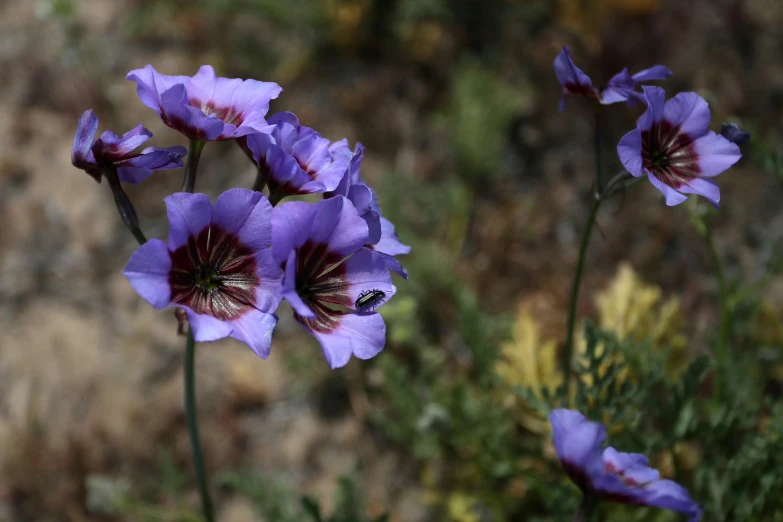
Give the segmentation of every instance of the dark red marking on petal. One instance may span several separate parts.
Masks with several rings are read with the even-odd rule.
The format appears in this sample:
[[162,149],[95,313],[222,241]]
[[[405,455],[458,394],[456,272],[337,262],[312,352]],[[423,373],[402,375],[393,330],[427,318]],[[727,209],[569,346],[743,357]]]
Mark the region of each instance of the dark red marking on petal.
[[164,123],[171,128],[178,131],[188,138],[199,141],[209,141],[206,133],[203,129],[191,125],[187,122],[180,118],[175,116],[170,116],[165,113],[162,113],[161,118]]
[[577,95],[584,96],[589,98],[598,99],[598,96],[594,89],[589,85],[572,82],[566,82],[563,86],[565,92],[571,94]]
[[312,318],[305,318],[294,312],[295,319],[313,332],[322,333],[331,333],[337,329],[340,323],[341,317],[345,315],[344,312],[332,309],[316,301],[309,303],[310,308],[316,316]]
[[256,261],[252,251],[241,243],[238,237],[211,224],[195,237],[191,236],[186,244],[171,253],[172,266],[169,275],[173,303],[188,306],[196,313],[209,315],[220,320],[232,320],[255,308],[255,290],[260,282],[257,272]]
[[676,189],[687,183],[692,179],[698,177],[701,172],[698,155],[695,151],[692,138],[688,135],[681,132],[680,126],[675,126],[664,120],[658,123],[654,123],[649,131],[642,131],[642,151],[643,167],[648,170],[661,181]]

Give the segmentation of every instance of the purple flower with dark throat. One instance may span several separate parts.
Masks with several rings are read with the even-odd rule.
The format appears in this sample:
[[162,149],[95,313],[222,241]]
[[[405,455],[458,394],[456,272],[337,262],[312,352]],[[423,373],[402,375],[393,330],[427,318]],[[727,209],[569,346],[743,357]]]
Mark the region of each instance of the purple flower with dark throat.
[[99,183],[106,168],[116,168],[120,182],[140,183],[151,175],[154,170],[164,170],[182,167],[182,158],[187,152],[184,147],[177,146],[164,149],[149,147],[137,153],[133,152],[153,135],[140,124],[120,137],[110,131],[103,132],[99,139],[95,140],[99,121],[92,110],[86,110],[79,120],[72,148],[72,165],[85,171]]
[[669,206],[680,204],[688,198],[685,194],[700,194],[717,207],[720,200],[720,191],[717,184],[707,178],[716,176],[736,163],[742,157],[738,145],[709,130],[710,112],[707,102],[695,93],[691,92],[680,93],[665,102],[665,91],[659,87],[644,87],[644,98],[648,106],[647,110],[637,121],[637,128],[623,136],[618,145],[618,153],[623,164],[630,174],[636,177],[646,174],[651,183],[663,193]]
[[364,148],[361,143],[357,143],[354,154],[351,160],[346,173],[335,190],[325,195],[325,197],[332,197],[338,195],[346,197],[352,202],[360,217],[365,220],[369,232],[366,247],[381,254],[388,268],[406,279],[409,277],[407,273],[395,256],[408,254],[411,248],[401,242],[392,223],[382,215],[375,192],[365,183],[360,174],[360,168],[363,157]]
[[635,103],[641,101],[642,93],[636,91],[637,85],[643,82],[663,80],[671,76],[672,72],[666,66],[658,65],[631,75],[626,68],[611,78],[603,89],[593,88],[592,79],[576,66],[571,57],[569,49],[564,46],[562,50],[557,56],[554,62],[555,72],[563,88],[563,94],[560,102],[559,109],[562,113],[565,107],[565,96],[569,94],[582,96],[598,100],[602,104],[611,104],[621,102]]
[[265,119],[271,99],[277,98],[282,89],[277,83],[217,77],[212,66],[203,65],[193,77],[163,75],[157,72],[151,64],[129,72],[126,78],[137,83],[137,92],[142,102],[158,113],[164,123],[192,140],[203,141],[227,140],[259,132],[269,132],[270,126]]
[[295,115],[289,112],[277,113],[269,118],[269,124],[275,124],[270,134],[253,134],[246,138],[246,146],[261,171],[265,174],[266,182],[270,190],[270,197],[280,198],[284,196],[327,192],[335,189],[343,178],[353,155],[345,140],[332,143],[311,128],[301,125]]
[[352,355],[361,359],[369,359],[381,351],[385,344],[385,324],[381,316],[374,311],[394,295],[396,288],[391,282],[391,276],[381,255],[366,248],[368,227],[347,198],[339,196],[320,201],[315,205],[303,202],[289,202],[275,207],[273,217],[273,248],[275,260],[284,267],[283,295],[293,308],[295,319],[319,341],[330,368],[337,368],[346,365]]
[[626,504],[664,508],[687,515],[690,522],[699,522],[703,511],[683,487],[673,481],[660,478],[658,471],[648,466],[648,459],[643,454],[621,453],[611,447],[602,448],[606,437],[606,430],[602,424],[589,421],[579,412],[566,409],[556,409],[551,412],[549,418],[552,427],[555,448],[564,470],[585,495],[597,500]]
[[273,313],[281,301],[281,283],[283,275],[278,263],[273,260],[271,245],[272,231],[272,206],[260,192],[237,188],[221,194],[213,206],[207,196],[202,194],[176,193],[166,198],[170,228],[168,244],[155,238],[144,244],[132,255],[124,272],[134,289],[155,308],[177,307],[185,311],[196,341],[212,341],[231,336],[245,343],[260,357],[266,358],[270,351],[271,341],[277,318]]

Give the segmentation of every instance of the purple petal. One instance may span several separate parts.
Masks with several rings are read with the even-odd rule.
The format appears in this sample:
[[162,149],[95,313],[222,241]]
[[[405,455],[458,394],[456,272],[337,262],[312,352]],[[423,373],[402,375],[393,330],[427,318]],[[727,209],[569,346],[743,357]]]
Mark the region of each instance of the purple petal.
[[83,169],[82,165],[96,163],[92,155],[91,150],[96,132],[98,127],[98,120],[91,108],[82,114],[77,123],[77,128],[72,147],[72,154],[71,159],[73,165]]
[[381,231],[381,238],[379,242],[372,246],[372,249],[379,252],[393,256],[400,255],[405,255],[411,252],[411,247],[402,243],[396,233],[395,227],[388,218],[380,217]]
[[632,89],[636,86],[636,82],[634,79],[629,73],[627,68],[625,68],[620,72],[613,76],[606,85],[609,87]]
[[103,133],[93,146],[92,150],[96,158],[100,158],[102,161],[113,162],[119,161],[129,155],[151,137],[153,134],[141,125],[137,125],[134,129],[126,133],[121,137],[108,130]]
[[605,88],[601,91],[600,100],[600,104],[611,104],[626,101],[634,95],[634,89],[637,84],[625,68],[609,80]]
[[182,306],[180,307],[186,311],[194,337],[197,342],[210,342],[225,338],[231,335],[233,328],[231,322],[223,321],[209,315],[201,314],[196,313],[188,307]]
[[305,202],[297,201],[278,205],[273,209],[272,222],[272,247],[275,261],[282,265],[287,260],[291,251],[303,245],[308,238],[312,225],[317,213],[316,206]]
[[[591,79],[583,71],[576,67],[571,57],[569,49],[564,46],[562,50],[557,56],[554,62],[554,68],[557,77],[564,89],[564,92],[569,92],[588,96],[594,92]],[[561,99],[561,113],[564,108],[564,101]]]
[[296,288],[296,250],[291,250],[286,263],[285,276],[282,289],[283,297],[289,302],[296,313],[303,317],[310,318],[315,317],[315,313],[304,302],[299,295]]
[[720,191],[718,186],[710,180],[699,178],[694,178],[677,188],[681,193],[688,194],[696,194],[704,196],[707,199],[718,209],[720,198]]
[[751,133],[744,130],[734,123],[722,123],[721,128],[720,135],[727,139],[729,141],[738,145],[746,144],[750,139]]
[[243,245],[254,251],[270,248],[272,239],[272,206],[264,195],[259,192],[241,188],[235,188],[225,192],[218,197],[213,207],[212,214],[212,223],[217,225],[225,231],[238,236]]
[[617,472],[623,473],[630,468],[638,465],[647,466],[649,461],[645,455],[632,453],[625,453],[619,452],[611,446],[604,449],[602,456],[604,463]]
[[666,199],[667,206],[674,206],[688,200],[687,196],[682,195],[678,191],[661,181],[646,169],[648,178],[652,185],[662,192]]
[[554,443],[557,453],[567,472],[575,482],[600,475],[603,471],[601,447],[606,437],[606,430],[602,424],[589,421],[579,412],[566,409],[555,409],[549,414],[549,419],[552,426]]
[[179,192],[166,197],[165,200],[170,228],[168,244],[169,250],[174,251],[186,244],[191,236],[196,236],[211,223],[212,207],[208,196],[201,194],[194,194]]
[[308,175],[293,156],[272,142],[270,136],[263,134],[253,134],[248,137],[247,143],[258,165],[266,174],[267,183],[271,191],[289,195],[316,193],[322,193],[327,191],[326,185]]
[[120,181],[124,183],[135,184],[141,183],[151,176],[155,172],[151,169],[131,167],[120,167],[118,170],[118,176]]
[[390,255],[384,253],[378,252],[382,257],[386,265],[389,270],[396,273],[408,281],[409,277],[407,272],[396,258]]
[[230,336],[248,345],[253,351],[257,355],[263,359],[267,359],[271,349],[272,338],[278,319],[274,314],[253,310],[231,323],[233,329]]
[[711,116],[709,107],[706,101],[695,93],[691,92],[682,92],[665,102],[663,118],[674,127],[680,127],[680,133],[683,133],[694,139],[698,138],[706,134],[709,128]]
[[642,116],[637,121],[637,128],[642,131],[650,130],[654,123],[658,123],[664,118],[665,96],[665,90],[659,87],[649,86],[643,86],[644,98],[648,106],[648,108]]
[[256,289],[255,294],[255,306],[259,311],[271,313],[277,309],[282,299],[282,284],[284,273],[279,264],[274,260],[272,251],[269,247],[260,251],[255,254],[256,266],[256,273],[259,277],[260,283]]
[[605,105],[628,101],[633,98],[635,94],[632,88],[614,87],[606,87],[601,93],[599,102],[604,105]]
[[358,214],[364,219],[368,227],[368,237],[367,244],[374,244],[380,242],[382,235],[381,217],[373,209],[373,194],[370,188],[363,184],[351,185],[347,196],[356,209]]
[[640,488],[636,488],[632,490],[634,495],[640,504],[649,506],[662,508],[688,515],[691,522],[696,522],[700,520],[702,515],[702,508],[692,499],[687,490],[672,480],[656,480]]
[[[396,292],[396,287],[392,284],[390,273],[382,256],[365,248],[362,248],[345,261],[347,286],[345,291],[354,304],[363,293],[375,290],[383,292],[385,296],[381,302],[376,305],[374,309],[378,308],[392,297]],[[355,309],[355,305],[351,305],[350,308]]]
[[360,359],[370,359],[379,353],[385,345],[386,327],[382,317],[378,313],[364,314],[345,313],[347,314],[339,314],[339,326],[331,333],[310,332],[320,342],[325,357],[332,370],[346,365],[352,355]]
[[151,239],[136,250],[130,258],[123,272],[136,292],[157,309],[163,309],[170,305],[171,299],[171,288],[169,282],[169,274],[171,267],[171,258],[166,244],[158,239]]
[[151,148],[144,149],[140,155],[127,159],[116,162],[116,166],[121,166],[150,169],[151,170],[164,170],[182,167],[182,157],[187,153],[183,147],[173,147],[169,149]]
[[699,156],[698,164],[700,171],[699,176],[711,177],[718,175],[736,163],[742,156],[738,145],[729,141],[725,138],[711,131],[693,142],[693,150]]
[[656,65],[652,67],[635,73],[632,77],[635,82],[640,83],[649,81],[662,80],[669,78],[673,74],[671,70],[662,65]]
[[136,83],[137,83],[137,92],[139,97],[144,104],[155,111],[162,116],[161,105],[161,94],[175,85],[180,84],[184,85],[190,79],[186,76],[174,76],[162,75],[157,72],[153,66],[148,64],[143,68],[130,71],[125,78]]
[[309,238],[315,243],[322,243],[328,245],[328,251],[343,257],[354,253],[367,243],[368,233],[367,225],[347,198],[340,196],[320,201],[316,204],[317,215],[313,222]]
[[181,84],[177,84],[160,95],[160,101],[165,123],[190,139],[202,141],[211,141],[217,139],[223,130],[224,122],[214,115],[206,116],[203,111],[188,104],[188,98],[185,86]]
[[643,171],[642,144],[642,132],[638,128],[625,134],[618,144],[617,148],[618,154],[623,165],[629,173],[636,177],[642,176]]

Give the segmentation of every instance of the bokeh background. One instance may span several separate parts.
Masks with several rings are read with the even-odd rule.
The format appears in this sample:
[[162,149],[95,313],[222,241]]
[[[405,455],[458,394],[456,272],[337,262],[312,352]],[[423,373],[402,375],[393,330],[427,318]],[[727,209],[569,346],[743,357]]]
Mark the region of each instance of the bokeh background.
[[[562,44],[570,46],[576,63],[599,84],[626,66],[633,72],[660,62],[675,71],[666,91],[696,90],[711,102],[714,129],[731,118],[752,129],[757,142],[737,167],[721,175],[722,207],[712,218],[714,241],[730,281],[756,282],[767,313],[764,334],[773,346],[782,337],[777,312],[783,304],[783,281],[777,275],[783,231],[783,159],[778,155],[783,107],[783,4],[773,0],[122,0],[3,0],[0,8],[0,521],[199,520],[182,401],[183,338],[177,336],[173,313],[155,311],[136,295],[120,272],[136,245],[116,214],[109,188],[70,166],[70,149],[78,115],[93,107],[104,129],[122,132],[141,122],[153,132],[156,147],[187,143],[140,102],[125,73],[151,62],[162,73],[191,75],[202,64],[212,64],[221,76],[277,81],[285,89],[270,111],[290,110],[329,139],[364,143],[363,175],[376,188],[384,211],[413,250],[403,261],[412,276],[383,310],[388,326],[388,346],[376,359],[329,371],[316,342],[297,327],[284,307],[270,360],[262,361],[233,339],[199,346],[197,357],[198,400],[207,459],[221,522],[302,520],[298,495],[312,495],[327,513],[357,504],[364,517],[388,516],[392,522],[527,520],[526,513],[545,511],[531,482],[516,475],[518,466],[538,467],[515,456],[540,445],[542,458],[553,460],[545,422],[533,413],[520,415],[516,397],[487,383],[497,376],[523,386],[553,373],[538,368],[563,340],[570,282],[594,180],[593,135],[594,105],[569,97],[565,114],[557,111],[560,89],[551,65]],[[717,289],[709,254],[685,207],[667,208],[658,192],[644,182],[602,206],[589,257],[578,314],[602,321],[622,293],[649,296],[632,320],[690,353],[705,353],[718,316]],[[197,189],[214,197],[227,188],[252,185],[254,170],[236,146],[222,142],[205,147]],[[162,197],[180,188],[182,171],[163,171],[140,186],[127,187],[149,238],[168,233]],[[642,109],[616,105],[605,109],[605,173],[620,171],[614,143],[633,126]],[[618,325],[630,317],[620,304]]]

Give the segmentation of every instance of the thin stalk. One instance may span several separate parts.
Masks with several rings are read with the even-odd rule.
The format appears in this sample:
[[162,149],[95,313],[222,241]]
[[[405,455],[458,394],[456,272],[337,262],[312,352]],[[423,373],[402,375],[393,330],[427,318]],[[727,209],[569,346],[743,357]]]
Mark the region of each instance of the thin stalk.
[[112,191],[117,209],[126,227],[130,230],[134,237],[140,245],[144,244],[147,240],[140,228],[137,215],[134,206],[123,189],[120,183],[116,167],[111,166],[104,168],[104,174]]
[[280,192],[270,190],[269,199],[270,202],[273,207],[277,205],[283,198],[286,195]]
[[597,502],[589,496],[585,495],[572,522],[593,522],[597,509]]
[[185,388],[185,401],[187,422],[192,451],[192,455],[202,506],[202,511],[207,522],[214,522],[213,508],[208,488],[207,479],[198,428],[197,411],[195,392],[195,342],[192,330],[188,330],[184,368]]
[[189,150],[185,170],[185,174],[183,182],[182,191],[191,193],[195,190],[196,175],[201,154],[206,142],[203,142],[191,139],[189,143]]
[[571,378],[573,350],[573,341],[576,318],[576,309],[588,244],[595,224],[597,215],[602,200],[599,196],[594,201],[590,209],[579,252],[579,256],[574,276],[568,310],[567,329],[567,336],[563,356],[563,374],[566,397],[570,399],[570,380]]
[[258,168],[256,177],[253,185],[252,190],[260,192],[262,191],[266,185],[266,177],[263,169]]
[[602,165],[603,141],[603,112],[600,104],[595,108],[594,131],[594,154],[596,174],[596,186],[598,194],[603,192]]
[[[704,235],[708,251],[714,266],[715,276],[718,282],[719,290],[719,302],[720,308],[719,331],[717,357],[720,368],[724,368],[727,362],[728,352],[729,325],[728,312],[728,293],[722,263],[715,246],[711,227],[706,225]],[[720,400],[721,392],[721,378],[722,372],[718,370],[713,396],[714,401]]]

